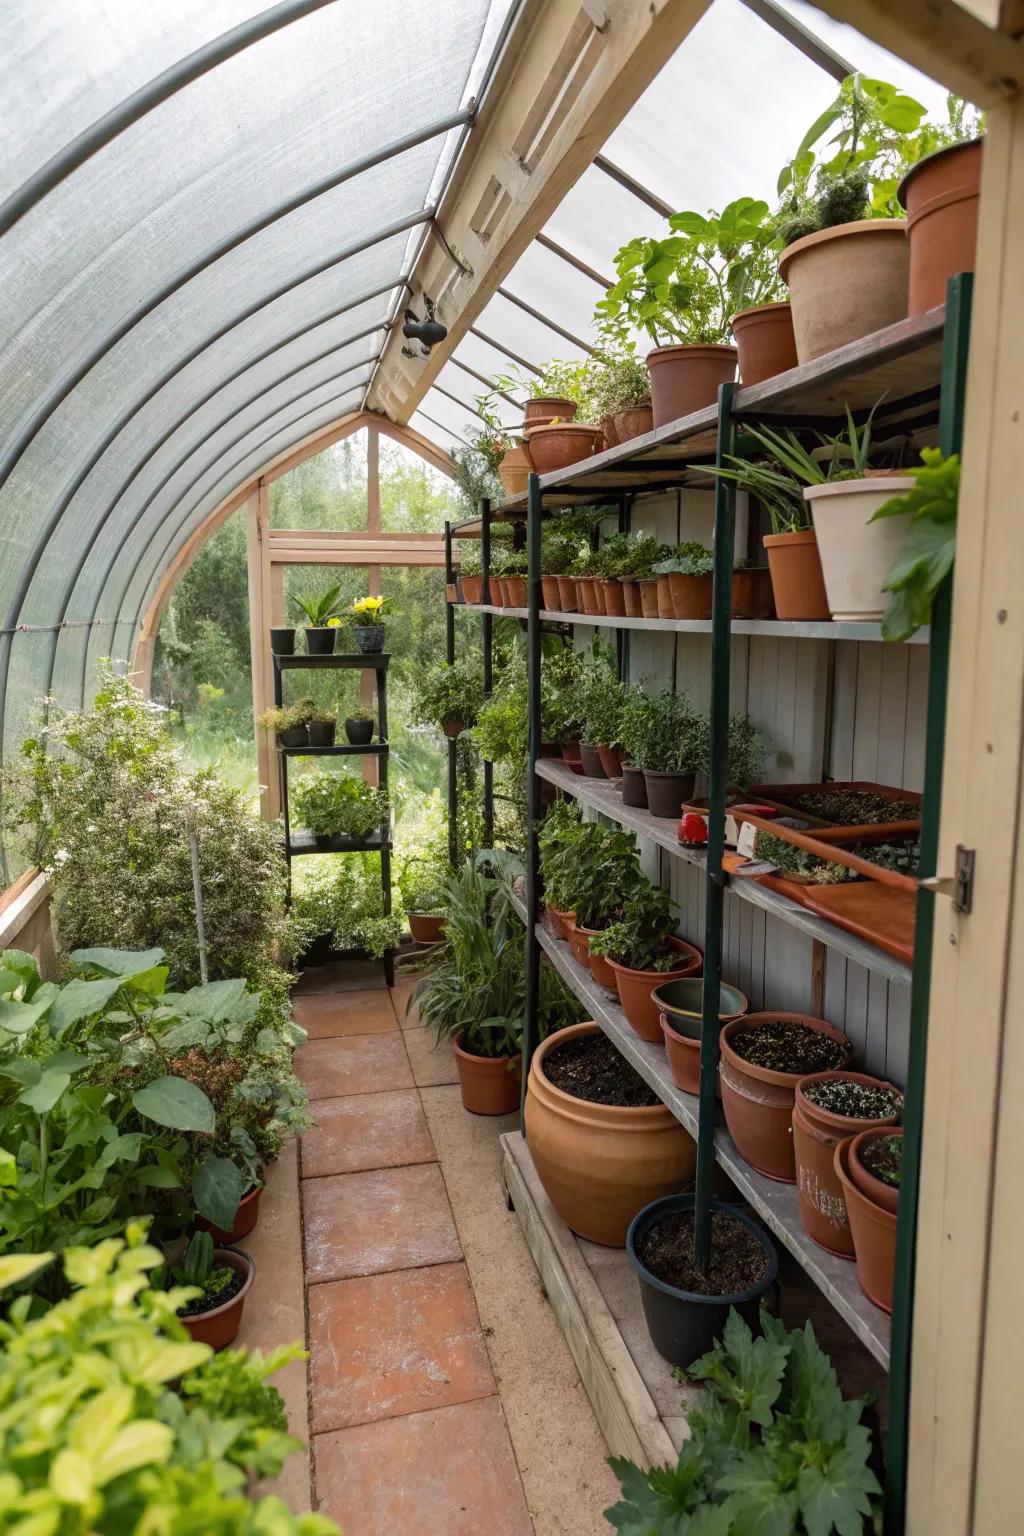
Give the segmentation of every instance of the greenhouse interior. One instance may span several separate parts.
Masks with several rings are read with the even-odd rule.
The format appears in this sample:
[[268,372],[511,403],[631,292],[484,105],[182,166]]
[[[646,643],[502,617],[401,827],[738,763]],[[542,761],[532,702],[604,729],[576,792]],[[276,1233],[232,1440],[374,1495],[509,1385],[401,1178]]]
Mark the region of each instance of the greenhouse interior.
[[241,0],[9,0],[0,9],[0,378],[0,1534],[16,1536],[1021,1536],[1024,1504],[1012,1409],[1024,1371],[1019,1313],[1024,1175],[1024,606],[1018,554],[1024,402],[1024,5],[1014,0],[281,0],[260,11]]

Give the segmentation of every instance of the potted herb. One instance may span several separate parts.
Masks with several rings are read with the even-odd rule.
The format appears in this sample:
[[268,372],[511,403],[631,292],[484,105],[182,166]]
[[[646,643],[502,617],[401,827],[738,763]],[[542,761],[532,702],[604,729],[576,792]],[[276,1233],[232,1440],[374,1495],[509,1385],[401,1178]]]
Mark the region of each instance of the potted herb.
[[851,1258],[854,1252],[843,1189],[835,1168],[834,1151],[840,1142],[864,1130],[895,1126],[901,1117],[902,1095],[893,1085],[873,1077],[847,1071],[827,1071],[799,1080],[796,1087],[793,1117],[793,1135],[797,1180],[798,1206],[802,1224],[810,1237],[827,1251]]
[[358,777],[341,772],[317,771],[302,775],[291,793],[295,819],[310,831],[319,847],[330,847],[336,837],[354,841],[363,841],[387,823],[391,810],[386,790],[371,787]]
[[353,745],[368,745],[372,743],[374,732],[374,717],[372,713],[357,707],[348,713],[344,723],[345,732],[348,742]]
[[222,1350],[235,1339],[240,1329],[246,1296],[255,1277],[255,1266],[250,1256],[237,1250],[215,1247],[212,1236],[206,1231],[195,1233],[189,1242],[182,1265],[171,1268],[170,1277],[176,1285],[188,1287],[197,1293],[177,1310],[193,1341],[210,1345],[216,1351]]
[[622,444],[653,431],[650,376],[645,361],[637,356],[632,343],[602,354],[594,378],[595,415],[601,422],[607,447]]
[[294,654],[295,644],[295,626],[270,626],[270,637],[271,651],[273,655],[289,656]]
[[871,1301],[888,1313],[892,1313],[899,1197],[902,1169],[902,1130],[866,1130],[838,1144],[834,1152],[834,1166],[845,1200],[861,1288]]
[[525,411],[526,452],[533,468],[538,474],[552,473],[598,451],[602,441],[600,428],[591,424],[593,405],[592,382],[593,366],[589,358],[580,362],[552,361],[527,380],[515,377],[498,379],[497,385],[503,389],[525,386],[529,393]]
[[[654,565],[671,554],[671,547],[649,535],[630,534],[621,554],[618,575],[623,591],[623,603],[625,614],[631,617],[650,616],[657,617],[657,579],[654,575]],[[645,602],[645,596],[649,591],[650,596]]]
[[466,604],[477,604],[481,603],[482,587],[482,559],[479,541],[462,541],[459,550],[459,581]]
[[583,826],[596,824],[583,822],[581,807],[576,800],[561,799],[547,810],[537,834],[540,867],[544,889],[546,912],[555,935],[568,942],[575,917],[572,905],[575,895],[578,864],[577,852],[584,835]]
[[298,748],[308,745],[307,715],[301,704],[287,708],[272,707],[262,713],[256,721],[258,727],[274,734],[279,748]]
[[593,667],[581,690],[580,703],[582,723],[581,753],[585,774],[612,779],[620,777],[622,755],[620,738],[621,714],[626,691],[610,665]]
[[693,798],[695,774],[706,765],[708,753],[708,728],[706,720],[695,711],[687,694],[665,690],[648,701],[639,718],[632,712],[625,712],[621,732],[631,763],[643,771],[648,808],[653,816],[678,819],[684,803]]
[[439,725],[446,736],[454,740],[465,730],[473,726],[484,701],[483,673],[476,657],[467,656],[452,663],[442,661],[429,667],[413,681],[412,717],[417,723]]
[[570,568],[570,572],[576,584],[576,610],[591,615],[605,612],[597,587],[601,586],[597,579],[600,569],[600,563],[597,551],[585,544],[580,546],[577,554]]
[[[541,535],[541,576],[543,607],[551,612],[576,611],[575,585],[569,573],[580,549],[581,537],[579,533],[570,531],[555,524],[544,526]],[[566,600],[572,605],[566,609]]]
[[452,872],[446,846],[439,843],[430,846],[423,852],[404,861],[398,882],[412,937],[418,944],[431,945],[443,941],[445,928],[445,893],[448,880]]
[[336,864],[313,860],[313,867],[304,866],[295,881],[292,904],[289,915],[290,949],[298,968],[328,963],[342,952],[358,951],[378,961],[400,944],[404,925],[398,915],[386,910],[377,858],[369,854],[354,854]]
[[627,893],[614,922],[590,938],[591,955],[604,958],[610,968],[623,1010],[630,1025],[642,1039],[660,1043],[661,1037],[658,1010],[652,999],[653,989],[666,980],[698,974],[702,966],[702,953],[674,933],[673,903],[667,891],[643,879]]
[[334,652],[337,632],[340,622],[337,612],[342,587],[338,584],[324,590],[295,598],[297,605],[307,619],[306,632],[307,650],[310,655],[328,655]]
[[312,747],[329,747],[334,744],[336,731],[336,711],[317,708],[312,711],[307,722],[308,743]]
[[502,553],[501,578],[504,584],[505,606],[522,609],[526,607],[527,596],[526,589],[527,557],[525,550],[510,548]]
[[670,557],[654,565],[654,573],[658,580],[658,616],[685,620],[702,620],[711,618],[712,604],[713,568],[714,563],[712,551],[697,540],[679,543]]
[[386,597],[368,596],[357,600],[351,604],[348,611],[353,621],[356,642],[359,650],[365,654],[377,654],[383,651],[385,635],[385,625],[383,617],[383,610],[390,600]]

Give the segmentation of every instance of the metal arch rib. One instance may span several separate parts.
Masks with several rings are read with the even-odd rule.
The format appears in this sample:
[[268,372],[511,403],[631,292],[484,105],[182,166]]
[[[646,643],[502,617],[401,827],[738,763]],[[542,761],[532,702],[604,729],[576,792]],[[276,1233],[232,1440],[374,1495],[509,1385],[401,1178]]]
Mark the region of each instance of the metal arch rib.
[[49,418],[93,368],[123,339],[160,305],[226,255],[299,208],[369,170],[472,119],[475,110],[472,106],[434,121],[354,161],[333,174],[318,180],[257,218],[249,221],[184,267],[146,297],[97,342],[82,353],[53,388],[30,411],[15,430],[13,439],[0,457],[0,489]]
[[165,70],[92,124],[44,164],[0,206],[0,237],[7,232],[33,207],[101,149],[174,94],[245,49],[295,21],[325,7],[334,0],[283,0],[278,4],[220,35]]

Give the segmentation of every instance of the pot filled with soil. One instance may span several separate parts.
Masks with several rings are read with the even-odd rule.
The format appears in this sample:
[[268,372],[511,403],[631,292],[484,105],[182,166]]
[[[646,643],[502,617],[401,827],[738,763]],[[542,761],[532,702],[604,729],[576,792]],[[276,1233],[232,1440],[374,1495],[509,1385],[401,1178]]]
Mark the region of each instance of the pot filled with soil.
[[645,784],[647,805],[652,815],[656,817],[679,820],[684,803],[693,797],[696,773],[665,772],[645,769],[643,773]]
[[250,1234],[257,1224],[263,1185],[257,1183],[242,1196],[233,1222],[229,1230],[222,1229],[197,1214],[195,1221],[196,1229],[210,1234],[217,1248],[224,1248],[234,1244]]
[[523,495],[527,489],[529,476],[532,467],[529,452],[523,445],[517,445],[507,450],[498,467],[498,472],[506,497],[512,499]]
[[794,532],[765,535],[762,541],[767,555],[776,615],[781,620],[808,621],[829,619],[830,615],[815,531],[811,528]]
[[[841,1141],[834,1151],[834,1166],[846,1203],[860,1286],[869,1299],[888,1314],[892,1313],[898,1218],[896,1212],[870,1198],[852,1177],[855,1145],[862,1140],[860,1136]],[[902,1149],[902,1132],[890,1132],[886,1139]],[[868,1136],[880,1134],[868,1131]]]
[[556,425],[539,426],[530,433],[529,450],[535,471],[541,475],[551,474],[565,469],[599,452],[602,439],[599,427],[563,422]]
[[433,945],[443,941],[445,932],[445,919],[443,914],[427,912],[411,912],[407,912],[411,936],[416,943],[423,945]]
[[630,763],[623,762],[621,791],[623,804],[635,808],[648,809],[648,801],[645,775],[643,770]]
[[602,767],[607,778],[612,779],[620,777],[622,772],[622,753],[619,747],[604,743],[598,743],[597,749]]
[[558,576],[541,576],[542,599],[543,606],[546,610],[556,612],[561,611],[561,602]]
[[328,747],[334,744],[336,732],[336,720],[309,720],[307,725],[308,743],[311,747]]
[[849,1177],[864,1197],[896,1216],[898,1209],[902,1170],[903,1130],[873,1129],[860,1133],[851,1140],[848,1164]]
[[585,776],[603,779],[607,777],[597,744],[587,743],[581,741],[580,748],[583,771]]
[[638,578],[636,584],[639,590],[642,617],[651,618],[659,617],[658,578],[651,577],[649,578]]
[[735,375],[737,352],[733,346],[681,344],[657,348],[647,354],[646,360],[651,381],[653,425],[656,429],[717,403],[719,385],[732,381]]
[[799,1213],[805,1230],[812,1239],[828,1251],[844,1257],[853,1257],[854,1250],[845,1197],[834,1164],[834,1151],[839,1142],[868,1129],[887,1128],[897,1124],[902,1110],[902,1095],[892,1084],[864,1074],[846,1071],[827,1071],[800,1080],[796,1086],[793,1116],[793,1133]]
[[336,637],[339,631],[338,626],[305,626],[304,631],[306,639],[307,653],[311,655],[329,655],[334,653]]
[[761,382],[797,366],[797,357],[791,307],[788,302],[773,302],[752,307],[733,316],[731,327],[738,354],[739,382],[745,387]]
[[358,651],[364,654],[379,654],[383,652],[386,632],[386,627],[382,624],[376,625],[357,625],[352,628]]
[[470,1113],[485,1116],[497,1116],[511,1113],[519,1107],[521,1088],[521,1056],[482,1056],[467,1051],[463,1045],[464,1036],[460,1035],[452,1039],[452,1050],[455,1057],[463,1106]]
[[542,1185],[560,1217],[580,1236],[608,1246],[623,1247],[633,1216],[653,1200],[677,1191],[693,1177],[697,1147],[675,1118],[593,1022],[562,1029],[545,1040],[534,1053],[528,1080],[525,1117],[527,1139]]
[[757,1172],[789,1184],[797,1181],[792,1128],[796,1083],[803,1077],[819,1072],[845,1068],[852,1059],[852,1046],[843,1033],[825,1021],[796,1013],[760,1012],[727,1024],[722,1031],[720,1076],[723,1105],[729,1131],[740,1153]]
[[351,716],[346,718],[344,725],[345,732],[349,743],[353,745],[368,745],[372,743],[374,731],[374,719],[360,716]]
[[292,749],[305,747],[310,744],[308,725],[304,723],[297,725],[290,726],[276,733],[277,744],[281,747]]
[[774,615],[773,591],[769,567],[751,567],[733,570],[731,587],[731,612],[733,617],[753,619],[771,619]]
[[[704,983],[700,978],[688,977],[665,983],[654,990],[653,1001],[658,1013],[660,1030],[666,1049],[670,1072],[676,1086],[692,1094],[699,1091],[700,1060]],[[749,999],[737,988],[722,982],[720,986],[718,1016],[720,1025],[735,1020],[746,1013]]]
[[711,1255],[707,1274],[700,1273],[693,1260],[694,1195],[686,1194],[659,1199],[638,1213],[627,1234],[627,1254],[638,1276],[644,1313],[651,1339],[660,1355],[675,1366],[686,1367],[708,1351],[725,1326],[733,1306],[756,1333],[761,1302],[777,1281],[778,1257],[769,1235],[740,1208],[712,1199],[711,1204]]
[[202,1292],[177,1312],[194,1342],[205,1343],[217,1352],[233,1342],[240,1329],[246,1297],[255,1277],[255,1264],[249,1255],[228,1247],[215,1247],[212,1236],[206,1232],[199,1232],[191,1239],[182,1265],[173,1267],[171,1274],[174,1284],[195,1286]]
[[830,482],[805,488],[804,498],[810,503],[830,615],[834,620],[877,621],[883,617],[890,601],[883,587],[902,549],[910,522],[910,514],[871,520],[883,503],[912,489],[915,483],[911,476],[887,474],[860,479]]
[[654,425],[653,410],[651,406],[635,406],[615,413],[613,419],[614,436],[611,445],[627,443],[633,439],[652,432]]
[[659,1044],[662,1039],[658,1007],[652,995],[656,988],[668,982],[699,975],[703,961],[701,951],[673,934],[665,940],[665,963],[663,969],[636,969],[609,959],[622,1008],[630,1025],[641,1038]]
[[906,318],[908,301],[909,252],[904,221],[896,219],[869,219],[837,225],[815,231],[793,242],[779,256],[779,272],[789,288],[798,361],[803,364]]
[[578,602],[575,579],[569,576],[560,575],[556,578],[558,587],[560,610],[564,612],[578,612]]
[[623,585],[617,578],[600,580],[601,597],[603,605],[603,611],[609,616],[621,617],[626,615]]
[[897,194],[907,213],[907,237],[909,245],[909,315],[916,315],[945,302],[948,279],[955,274],[974,271],[983,147],[982,137],[969,143],[950,146],[918,161],[905,176]]
[[295,650],[295,627],[270,627],[270,636],[271,652],[275,655],[293,655]]

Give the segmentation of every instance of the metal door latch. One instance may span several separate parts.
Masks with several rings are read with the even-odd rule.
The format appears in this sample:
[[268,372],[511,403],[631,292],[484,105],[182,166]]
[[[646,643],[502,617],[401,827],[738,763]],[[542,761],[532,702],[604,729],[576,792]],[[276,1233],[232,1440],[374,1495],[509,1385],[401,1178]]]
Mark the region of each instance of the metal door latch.
[[922,878],[918,883],[920,888],[951,897],[953,910],[962,915],[969,914],[972,908],[975,859],[975,850],[957,844],[953,876]]

